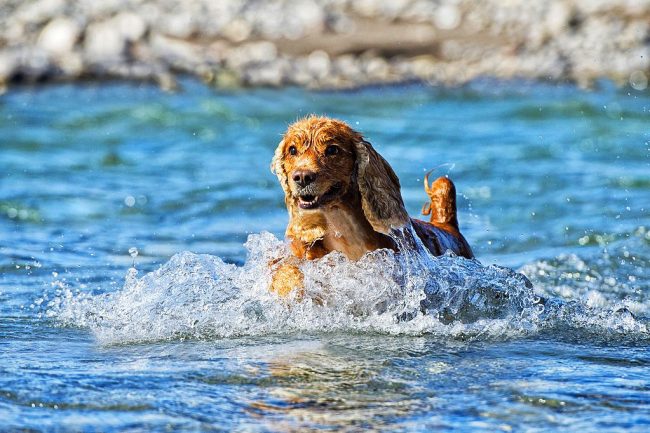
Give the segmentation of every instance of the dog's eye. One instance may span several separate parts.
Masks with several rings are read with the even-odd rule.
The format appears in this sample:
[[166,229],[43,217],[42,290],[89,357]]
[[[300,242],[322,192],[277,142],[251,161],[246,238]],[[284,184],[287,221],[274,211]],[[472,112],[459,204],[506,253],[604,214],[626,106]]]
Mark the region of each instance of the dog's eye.
[[291,146],[290,145],[289,150],[290,155],[296,155],[297,153],[297,148],[295,146]]
[[335,145],[330,145],[326,147],[325,153],[328,157],[329,156],[335,155],[339,153],[339,147]]

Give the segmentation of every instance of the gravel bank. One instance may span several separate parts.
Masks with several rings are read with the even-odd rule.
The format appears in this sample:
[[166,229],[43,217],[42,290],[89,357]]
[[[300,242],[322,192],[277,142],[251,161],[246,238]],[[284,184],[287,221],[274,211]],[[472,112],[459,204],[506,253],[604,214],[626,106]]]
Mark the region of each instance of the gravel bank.
[[628,83],[637,90],[646,89],[650,75],[650,0],[484,0],[391,0],[297,0],[293,1],[219,0],[152,1],[142,0],[5,0],[0,7],[0,88],[19,82],[113,78],[154,80],[166,88],[173,88],[178,74],[193,74],[218,87],[298,85],[319,88],[345,88],[373,84],[420,80],[436,84],[461,84],[479,76],[568,80],[587,86],[597,78],[610,78],[620,84]]

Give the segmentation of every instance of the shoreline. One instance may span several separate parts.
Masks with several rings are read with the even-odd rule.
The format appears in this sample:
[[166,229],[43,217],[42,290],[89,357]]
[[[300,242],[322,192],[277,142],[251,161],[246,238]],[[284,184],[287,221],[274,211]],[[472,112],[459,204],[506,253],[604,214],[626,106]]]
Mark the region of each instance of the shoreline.
[[390,85],[418,81],[429,85],[458,86],[486,76],[495,79],[527,79],[555,82],[570,82],[587,88],[600,79],[608,79],[620,86],[628,84],[635,90],[646,90],[650,76],[650,2],[556,0],[534,5],[522,0],[473,2],[469,0],[442,0],[435,3],[421,0],[402,0],[398,2],[315,0],[256,2],[252,0],[213,2],[206,0],[189,0],[180,4],[169,1],[108,0],[99,6],[93,3],[61,0],[8,1],[0,7],[4,19],[0,24],[0,91],[21,83],[95,81],[118,79],[155,82],[164,89],[173,90],[182,76],[191,75],[218,89],[296,86],[317,89],[351,89],[375,85]]
[[195,75],[184,73],[174,77],[174,87],[165,87],[159,82],[152,78],[148,79],[116,77],[112,76],[63,78],[51,79],[35,82],[24,81],[12,83],[4,88],[0,88],[0,96],[13,91],[32,90],[43,88],[69,85],[74,86],[100,86],[104,85],[149,86],[156,87],[164,92],[175,93],[184,91],[188,84],[200,86],[212,91],[231,93],[254,90],[286,90],[295,89],[318,93],[359,92],[378,90],[386,90],[415,87],[420,87],[440,91],[470,91],[499,93],[510,90],[517,92],[530,87],[564,88],[592,92],[597,92],[605,89],[634,90],[629,83],[618,83],[609,78],[597,78],[590,82],[588,86],[582,86],[575,82],[564,79],[554,80],[514,76],[515,77],[502,78],[490,76],[478,76],[461,83],[434,83],[416,79],[381,83],[371,82],[353,87],[308,87],[292,84],[281,86],[259,86],[217,87]]

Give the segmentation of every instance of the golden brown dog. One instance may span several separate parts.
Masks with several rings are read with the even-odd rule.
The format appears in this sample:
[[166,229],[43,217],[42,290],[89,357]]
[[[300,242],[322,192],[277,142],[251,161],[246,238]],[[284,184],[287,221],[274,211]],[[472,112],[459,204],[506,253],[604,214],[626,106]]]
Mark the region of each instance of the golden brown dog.
[[285,201],[289,214],[289,222],[286,233],[293,256],[274,263],[272,290],[284,296],[292,290],[303,286],[303,278],[295,259],[318,259],[332,251],[339,251],[352,260],[357,260],[367,252],[382,248],[398,249],[397,244],[389,235],[392,230],[412,225],[419,238],[432,254],[441,255],[447,250],[468,258],[474,257],[471,249],[458,228],[455,186],[448,178],[440,177],[430,187],[425,176],[425,189],[431,201],[423,209],[424,214],[432,216],[429,222],[409,218],[401,196],[399,180],[390,166],[360,134],[341,121],[324,117],[309,116],[290,125],[276,149],[271,168],[278,177],[285,194]]

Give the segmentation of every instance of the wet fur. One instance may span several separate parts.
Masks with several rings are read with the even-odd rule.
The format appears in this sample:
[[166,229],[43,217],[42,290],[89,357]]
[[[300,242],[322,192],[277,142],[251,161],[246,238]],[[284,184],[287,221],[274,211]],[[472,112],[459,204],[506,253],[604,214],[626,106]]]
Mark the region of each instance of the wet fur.
[[[271,169],[277,176],[284,191],[289,218],[286,234],[294,257],[272,264],[274,273],[272,289],[282,295],[288,294],[293,288],[302,287],[302,275],[297,268],[296,259],[317,259],[332,251],[339,251],[352,260],[357,260],[367,252],[381,248],[397,249],[390,235],[391,231],[412,224],[415,231],[432,254],[439,255],[449,249],[462,256],[473,257],[471,249],[459,231],[456,213],[455,187],[448,178],[438,178],[430,188],[425,179],[425,189],[431,200],[424,210],[431,214],[431,223],[409,218],[401,196],[399,179],[390,166],[360,134],[341,121],[324,117],[310,116],[290,125],[274,153]],[[305,209],[300,206],[302,197],[323,197],[323,203],[315,209]],[[314,174],[315,181],[304,187],[293,179],[300,172]],[[339,149],[335,155],[326,154],[330,145]],[[292,147],[296,154],[291,154]]]

